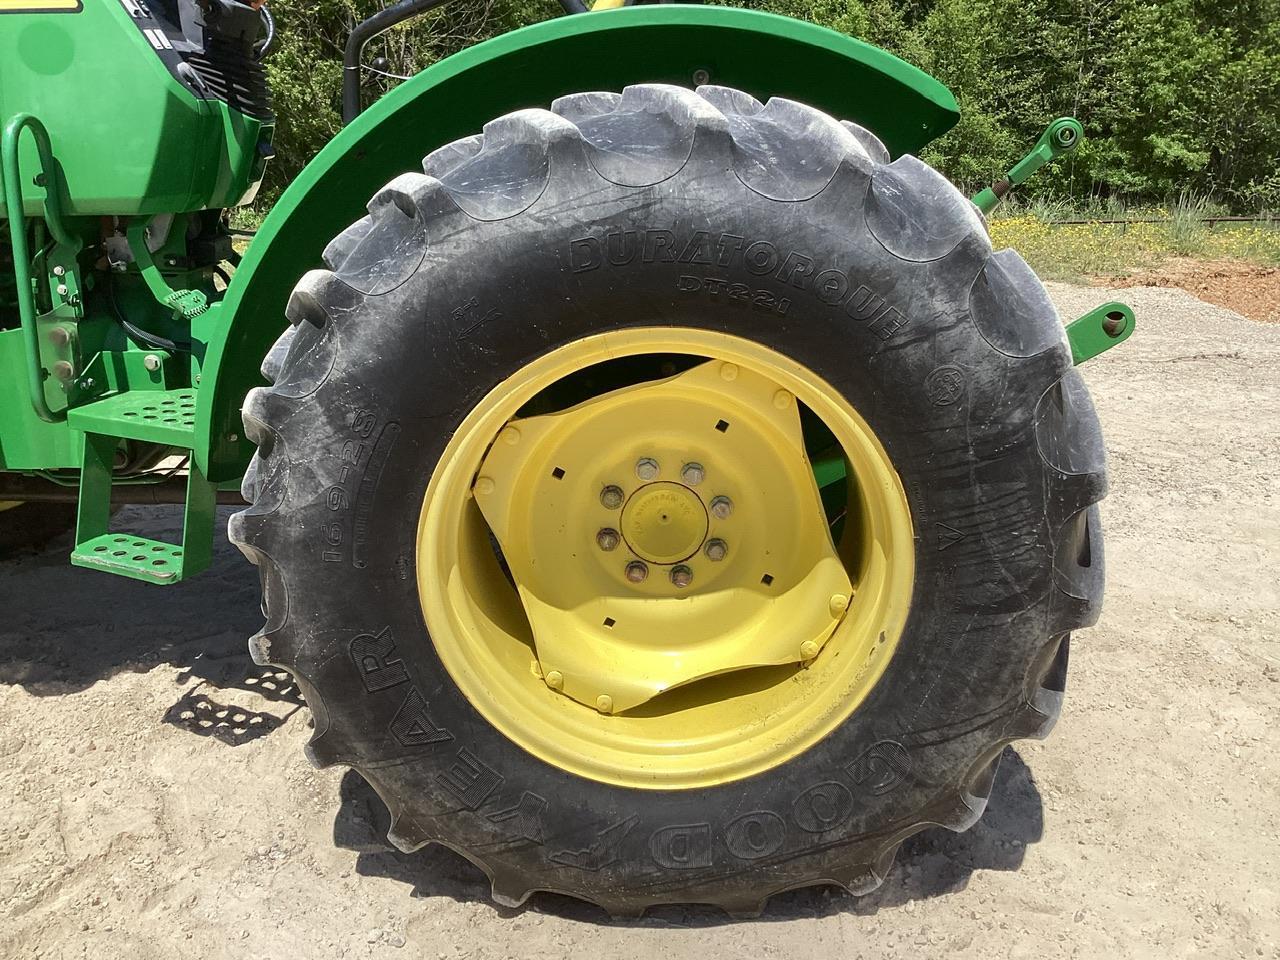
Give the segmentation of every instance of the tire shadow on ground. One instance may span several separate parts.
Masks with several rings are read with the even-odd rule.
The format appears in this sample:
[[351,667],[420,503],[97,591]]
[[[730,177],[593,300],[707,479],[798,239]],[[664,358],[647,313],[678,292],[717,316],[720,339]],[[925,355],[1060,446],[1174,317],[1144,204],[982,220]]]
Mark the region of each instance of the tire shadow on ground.
[[[974,872],[982,870],[1016,870],[1021,867],[1027,846],[1042,839],[1044,806],[1032,772],[1017,751],[1010,747],[1005,750],[984,817],[963,835],[940,828],[927,829],[904,842],[885,884],[870,894],[857,899],[836,887],[811,887],[771,897],[757,922],[776,922],[846,913],[865,916],[921,899],[944,896],[964,889]],[[733,919],[717,908],[702,905],[662,906],[649,910],[641,920],[614,920],[594,905],[566,896],[537,892],[523,907],[511,909],[492,904],[488,880],[480,869],[449,849],[434,844],[408,856],[393,849],[385,839],[390,816],[372,788],[355,771],[348,771],[341,782],[341,803],[333,824],[335,844],[358,852],[356,870],[360,875],[393,879],[411,887],[411,896],[419,898],[447,897],[456,901],[486,903],[502,917],[532,911],[575,921],[614,926],[656,926],[705,927],[754,921]]]

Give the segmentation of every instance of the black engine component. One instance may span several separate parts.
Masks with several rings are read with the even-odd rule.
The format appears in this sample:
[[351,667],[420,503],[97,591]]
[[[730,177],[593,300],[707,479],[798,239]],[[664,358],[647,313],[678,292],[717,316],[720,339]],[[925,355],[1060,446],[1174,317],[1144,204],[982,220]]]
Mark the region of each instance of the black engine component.
[[237,0],[120,0],[168,68],[195,95],[203,99],[221,101],[243,114],[264,121],[272,119],[271,101],[265,71],[260,61],[267,48],[270,19],[260,9]]

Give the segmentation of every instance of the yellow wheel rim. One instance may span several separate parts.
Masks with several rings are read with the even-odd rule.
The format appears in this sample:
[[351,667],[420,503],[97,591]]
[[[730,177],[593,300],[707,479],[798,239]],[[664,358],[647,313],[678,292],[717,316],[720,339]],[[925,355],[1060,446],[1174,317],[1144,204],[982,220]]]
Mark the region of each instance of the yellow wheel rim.
[[[602,334],[574,342],[535,360],[482,399],[455,432],[427,486],[418,529],[418,587],[426,624],[441,660],[464,696],[503,734],[546,762],[584,777],[629,787],[675,789],[722,784],[769,769],[807,750],[844,721],[879,681],[897,645],[910,605],[914,565],[911,517],[899,477],[873,431],[844,398],[815,374],[776,351],[747,340],[707,331],[644,328]],[[603,361],[647,355],[681,355],[686,370],[607,391],[550,412],[531,414],[525,406],[568,378]],[[845,462],[843,535],[834,543],[801,433],[801,412],[821,420]]]

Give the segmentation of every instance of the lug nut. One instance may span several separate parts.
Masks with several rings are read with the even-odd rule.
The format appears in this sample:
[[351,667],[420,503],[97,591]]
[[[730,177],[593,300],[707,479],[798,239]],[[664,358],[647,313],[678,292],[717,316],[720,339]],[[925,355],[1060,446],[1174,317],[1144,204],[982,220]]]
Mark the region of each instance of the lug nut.
[[681,564],[672,568],[670,575],[671,582],[678,588],[683,589],[691,584],[693,577],[693,572],[691,568],[686,565]]
[[713,498],[710,503],[710,508],[713,515],[718,519],[726,519],[733,513],[733,504],[730,498],[726,496],[721,495]]
[[563,684],[563,676],[561,672],[556,670],[546,672],[544,680],[547,686],[553,689],[560,689]]
[[607,714],[612,712],[613,706],[612,698],[608,695],[601,694],[596,700],[596,705],[599,712]]
[[615,485],[609,485],[604,487],[600,494],[600,501],[603,506],[608,509],[616,509],[622,505],[624,499],[624,495],[622,489]]
[[644,457],[638,460],[635,469],[636,474],[639,479],[643,481],[650,481],[657,477],[660,471],[659,463],[653,458]]
[[705,478],[705,469],[700,463],[692,462],[684,465],[681,473],[682,479],[687,486],[696,486],[703,482]]
[[813,659],[819,651],[817,643],[811,640],[805,640],[800,646],[800,654],[802,659],[807,660]]
[[704,550],[705,554],[710,560],[718,562],[723,560],[727,554],[727,544],[723,539],[713,538],[706,543]]
[[625,572],[627,580],[633,583],[641,583],[648,577],[648,568],[646,564],[640,561],[631,561],[626,565]]
[[619,532],[611,528],[601,528],[596,535],[596,541],[599,548],[604,551],[612,551],[620,544],[620,537]]

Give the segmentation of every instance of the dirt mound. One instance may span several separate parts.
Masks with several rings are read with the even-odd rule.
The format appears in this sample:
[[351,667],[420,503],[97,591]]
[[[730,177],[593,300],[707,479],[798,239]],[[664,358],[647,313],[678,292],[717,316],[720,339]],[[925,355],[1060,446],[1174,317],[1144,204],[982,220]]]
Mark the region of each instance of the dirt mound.
[[1224,307],[1252,320],[1270,323],[1280,323],[1280,267],[1268,266],[1241,260],[1223,260],[1207,261],[1190,258],[1177,258],[1150,269],[1138,271],[1120,278],[1093,278],[1097,284],[1114,287],[1174,287],[1182,289],[1205,301]]

